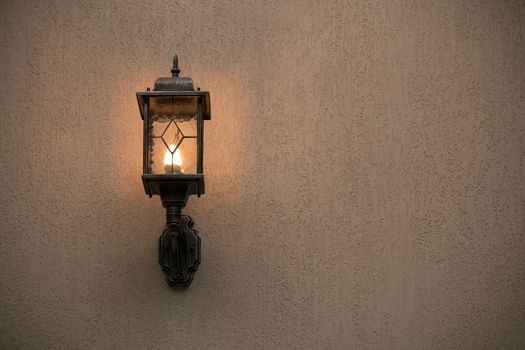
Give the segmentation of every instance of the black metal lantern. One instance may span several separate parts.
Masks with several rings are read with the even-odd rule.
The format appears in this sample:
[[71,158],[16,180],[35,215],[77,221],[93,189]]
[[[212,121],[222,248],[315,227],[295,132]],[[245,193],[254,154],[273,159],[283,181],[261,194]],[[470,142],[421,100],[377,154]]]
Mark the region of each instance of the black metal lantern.
[[203,156],[203,136],[204,120],[210,120],[210,99],[209,92],[194,90],[191,78],[179,77],[178,58],[175,54],[173,61],[172,77],[161,77],[156,80],[153,91],[137,92],[137,97],[144,128],[143,165],[142,179],[145,191],[150,196],[159,195],[167,213],[167,222],[166,227],[159,240],[159,262],[166,275],[166,282],[173,287],[179,285],[188,286],[200,262],[200,239],[193,227],[193,221],[190,216],[181,215],[181,210],[186,204],[189,195],[195,194],[199,196],[204,193]]

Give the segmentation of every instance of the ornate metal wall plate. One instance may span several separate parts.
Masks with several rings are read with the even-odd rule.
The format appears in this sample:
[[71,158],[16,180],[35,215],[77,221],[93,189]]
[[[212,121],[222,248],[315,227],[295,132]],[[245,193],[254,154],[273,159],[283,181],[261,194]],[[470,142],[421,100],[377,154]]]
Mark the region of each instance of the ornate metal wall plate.
[[180,216],[180,222],[176,222],[168,223],[164,231],[159,240],[159,263],[166,275],[166,281],[171,286],[188,286],[192,281],[193,275],[197,268],[200,262],[200,238],[194,228],[194,223],[190,216]]

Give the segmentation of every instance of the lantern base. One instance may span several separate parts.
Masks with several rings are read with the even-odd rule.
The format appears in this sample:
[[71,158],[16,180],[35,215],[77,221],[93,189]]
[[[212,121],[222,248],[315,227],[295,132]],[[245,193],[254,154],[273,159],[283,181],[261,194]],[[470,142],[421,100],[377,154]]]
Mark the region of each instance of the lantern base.
[[166,276],[166,282],[171,286],[188,286],[192,283],[193,276],[200,262],[200,238],[194,228],[194,223],[191,217],[186,215],[181,216],[181,207],[174,206],[166,207],[167,215],[167,224],[165,229],[159,240],[159,263]]
[[204,174],[143,174],[142,179],[145,191],[151,198],[153,194],[162,196],[173,192],[179,193],[182,192],[186,193],[186,198],[183,199],[184,205],[186,204],[187,198],[190,195],[195,194],[199,196],[204,193]]

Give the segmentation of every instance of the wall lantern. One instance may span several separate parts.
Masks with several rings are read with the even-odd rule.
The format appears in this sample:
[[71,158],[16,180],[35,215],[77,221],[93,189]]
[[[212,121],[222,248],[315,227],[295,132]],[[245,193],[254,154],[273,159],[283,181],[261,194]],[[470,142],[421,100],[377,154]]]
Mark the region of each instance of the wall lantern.
[[159,195],[167,214],[167,223],[159,241],[159,262],[166,275],[166,281],[171,286],[189,286],[200,261],[200,242],[191,217],[181,214],[181,210],[186,204],[188,197],[195,194],[199,196],[204,193],[203,156],[203,134],[204,120],[210,120],[210,99],[209,92],[194,90],[191,78],[179,77],[178,58],[175,54],[173,61],[172,77],[161,77],[156,80],[153,91],[136,92],[141,116],[143,120],[143,172],[142,179],[145,191],[150,196]]

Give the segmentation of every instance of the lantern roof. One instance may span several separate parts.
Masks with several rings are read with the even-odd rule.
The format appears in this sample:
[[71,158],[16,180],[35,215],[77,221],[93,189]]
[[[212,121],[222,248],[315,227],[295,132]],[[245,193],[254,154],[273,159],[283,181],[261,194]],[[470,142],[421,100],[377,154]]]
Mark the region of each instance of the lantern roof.
[[210,107],[210,99],[209,92],[205,91],[200,91],[200,88],[194,89],[192,79],[188,77],[179,77],[180,71],[178,64],[178,57],[176,54],[173,59],[173,68],[171,69],[172,77],[159,77],[155,82],[153,92],[148,88],[146,92],[138,92],[136,93],[142,120],[144,116],[144,101],[146,97],[157,96],[203,96],[205,101],[204,120],[211,120]]

